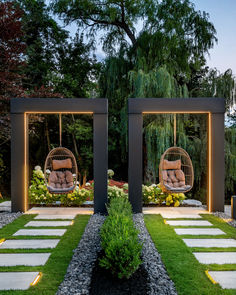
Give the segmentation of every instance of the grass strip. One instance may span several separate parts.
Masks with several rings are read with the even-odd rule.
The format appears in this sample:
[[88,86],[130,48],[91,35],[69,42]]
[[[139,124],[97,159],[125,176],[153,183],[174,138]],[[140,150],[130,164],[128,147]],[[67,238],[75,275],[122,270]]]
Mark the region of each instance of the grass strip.
[[[183,237],[176,234],[173,227],[165,224],[163,218],[159,215],[144,215],[145,224],[159,253],[161,254],[162,260],[165,265],[170,277],[174,282],[179,295],[236,295],[236,290],[223,290],[218,284],[214,285],[206,276],[205,271],[209,269],[214,270],[228,270],[229,265],[221,266],[223,265],[203,265],[198,262],[192,253],[192,249],[186,246],[182,239]],[[236,238],[236,230],[220,220],[216,217],[211,215],[204,215],[205,218],[210,221],[217,227],[227,233],[227,237]],[[195,236],[191,236],[191,238],[195,238]]]
[[[57,246],[58,247],[48,250],[51,254],[47,262],[44,266],[29,267],[29,266],[1,267],[0,271],[35,271],[42,272],[42,276],[39,282],[35,286],[31,286],[28,290],[21,291],[19,290],[15,291],[11,290],[7,291],[0,291],[0,294],[8,294],[16,295],[20,294],[47,295],[54,295],[57,291],[58,287],[63,280],[69,263],[71,260],[73,253],[73,251],[77,246],[81,238],[88,221],[91,215],[77,215],[74,221],[74,225],[69,226],[65,234],[61,237],[57,237],[60,241]],[[0,233],[0,238],[10,238],[13,233],[24,226],[28,221],[32,219],[35,215],[23,215],[13,222],[4,228],[4,233]],[[42,251],[40,248],[40,252],[46,252]],[[52,237],[46,237],[47,239]]]

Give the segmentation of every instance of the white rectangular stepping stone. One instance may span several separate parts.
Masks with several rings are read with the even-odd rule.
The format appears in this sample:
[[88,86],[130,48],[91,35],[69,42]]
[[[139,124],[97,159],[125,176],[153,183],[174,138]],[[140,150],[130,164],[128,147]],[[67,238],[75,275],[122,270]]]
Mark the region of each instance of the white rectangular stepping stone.
[[209,275],[218,283],[219,283],[222,288],[225,289],[236,289],[236,271],[208,271]]
[[44,227],[42,226],[49,227],[66,226],[69,226],[73,223],[70,221],[32,221],[28,222],[25,226],[26,227]]
[[26,290],[29,288],[31,283],[32,283],[39,273],[37,272],[0,272],[0,290]]
[[215,228],[177,228],[179,229],[174,229],[177,234],[180,235],[225,235],[225,234],[222,230]]
[[167,213],[163,212],[162,214],[161,212],[162,217],[168,219],[200,219],[203,217],[198,214],[175,214]]
[[170,220],[166,221],[166,223],[172,226],[213,226],[213,224],[208,221],[204,220]]
[[51,248],[55,248],[60,240],[58,239],[37,239],[35,240],[7,240],[0,245],[0,249],[38,249]]
[[193,253],[199,262],[203,264],[221,264],[219,265],[226,264],[236,264],[236,252],[196,252],[194,253]]
[[12,235],[15,236],[62,236],[66,231],[66,229],[21,229]]
[[236,247],[236,240],[232,239],[183,239],[183,240],[188,247],[202,247],[209,248],[213,247],[222,248]]
[[75,215],[58,215],[52,214],[54,215],[48,215],[41,214],[37,215],[34,219],[38,220],[45,219],[67,219],[72,220],[77,216]]
[[21,265],[28,266],[35,266],[44,265],[47,261],[51,253],[16,253],[18,254],[12,253],[3,253],[5,254],[0,254],[0,266],[17,266]]

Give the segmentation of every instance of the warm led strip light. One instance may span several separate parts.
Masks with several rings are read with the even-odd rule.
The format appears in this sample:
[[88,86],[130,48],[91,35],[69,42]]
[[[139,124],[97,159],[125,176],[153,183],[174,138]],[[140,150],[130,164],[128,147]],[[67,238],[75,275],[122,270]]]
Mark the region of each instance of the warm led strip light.
[[27,179],[28,180],[27,157],[27,151],[28,147],[27,145],[28,135],[26,131],[27,130],[28,118],[27,114],[25,112],[24,114],[24,211],[26,212],[28,208],[27,203],[28,199],[27,197],[28,183]]
[[42,275],[41,271],[36,277],[32,283],[29,285],[34,286],[38,283],[38,282],[40,279]]
[[213,284],[217,284],[217,282],[213,279],[211,275],[210,275],[208,270],[206,270],[205,273],[208,278]]
[[65,111],[28,111],[30,112],[25,112],[25,114],[93,114],[93,112],[88,112],[86,111],[82,112],[84,111],[79,112],[77,111],[73,112],[69,111],[71,112]]
[[212,212],[212,117],[210,112],[208,115],[208,192],[209,212]]
[[2,245],[5,240],[5,238],[4,238],[0,240],[0,247]]
[[142,114],[208,114],[211,112],[207,111],[146,111],[142,112]]

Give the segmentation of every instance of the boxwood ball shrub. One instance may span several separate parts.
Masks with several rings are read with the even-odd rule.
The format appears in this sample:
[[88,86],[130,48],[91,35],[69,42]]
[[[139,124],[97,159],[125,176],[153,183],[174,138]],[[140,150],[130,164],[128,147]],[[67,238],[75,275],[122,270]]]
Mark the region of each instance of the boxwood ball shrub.
[[102,227],[100,232],[101,240],[101,245],[104,253],[103,257],[99,261],[100,266],[108,270],[116,277],[120,279],[126,278],[128,279],[138,268],[141,263],[141,253],[142,247],[138,239],[138,230],[135,228],[133,223],[131,206],[129,202],[126,198],[115,198],[111,198],[110,203],[108,207],[108,216],[105,221]]

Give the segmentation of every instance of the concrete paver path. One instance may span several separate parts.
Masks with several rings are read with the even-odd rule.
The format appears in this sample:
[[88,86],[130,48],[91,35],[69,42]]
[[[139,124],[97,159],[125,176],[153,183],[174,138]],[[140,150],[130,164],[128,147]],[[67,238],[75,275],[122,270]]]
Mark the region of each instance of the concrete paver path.
[[51,248],[55,248],[60,240],[58,239],[40,239],[32,240],[34,239],[27,240],[23,239],[25,240],[19,239],[21,240],[7,240],[3,242],[0,246],[0,249],[38,249]]
[[72,222],[70,221],[32,221],[28,222],[25,226],[26,227],[53,227],[68,226],[72,225]]
[[32,283],[39,273],[37,272],[0,272],[0,290],[26,290],[29,288],[31,283]]
[[166,223],[172,226],[214,226],[209,221],[203,220],[167,220]]
[[218,283],[219,283],[222,288],[225,289],[236,289],[236,271],[208,271],[209,275]]
[[236,252],[195,252],[194,255],[199,262],[203,264],[217,264],[221,265],[226,264],[236,264]]
[[50,253],[16,253],[18,254],[12,253],[1,253],[0,256],[0,266],[17,266],[21,265],[28,266],[35,266],[44,265],[47,261],[50,255]]
[[176,228],[175,231],[178,235],[225,235],[225,233],[221,230],[217,228]]
[[17,231],[13,236],[45,236],[62,236],[66,231],[66,229],[21,229]]
[[232,239],[183,239],[183,240],[188,247],[195,247],[212,248],[214,247],[219,248],[223,248],[236,247],[236,240]]
[[56,220],[54,219],[63,219],[61,220],[67,219],[72,220],[74,219],[76,215],[75,214],[71,215],[61,215],[51,214],[52,215],[47,214],[49,215],[39,214],[33,219],[38,220],[47,219],[51,220],[50,219]]

